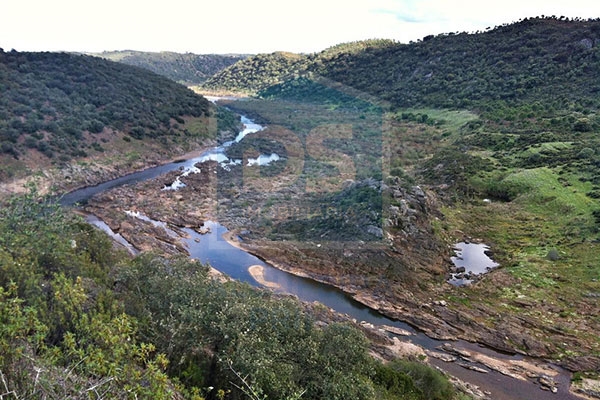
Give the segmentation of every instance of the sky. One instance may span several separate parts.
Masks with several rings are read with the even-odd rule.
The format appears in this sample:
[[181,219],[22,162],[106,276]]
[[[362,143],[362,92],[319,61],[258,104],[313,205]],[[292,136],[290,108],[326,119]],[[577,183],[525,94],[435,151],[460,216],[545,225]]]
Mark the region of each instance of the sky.
[[336,44],[365,39],[384,38],[406,43],[420,39],[429,34],[484,30],[489,27],[517,21],[521,18],[546,15],[587,18],[600,18],[600,2],[591,0],[504,0],[500,1],[478,0],[287,0],[93,0],[1,0],[0,5],[0,47],[7,51],[14,49],[20,51],[69,51],[92,52],[123,50],[190,52],[200,54],[246,53],[250,54],[286,51],[301,53],[316,52]]

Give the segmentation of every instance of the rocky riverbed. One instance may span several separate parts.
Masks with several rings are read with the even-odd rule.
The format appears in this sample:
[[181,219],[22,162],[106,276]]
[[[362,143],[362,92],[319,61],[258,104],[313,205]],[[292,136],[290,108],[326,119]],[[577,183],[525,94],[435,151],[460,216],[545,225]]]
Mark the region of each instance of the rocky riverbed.
[[[354,227],[361,236],[354,240],[341,240],[337,237],[327,239],[327,226],[319,227],[318,235],[298,238],[289,235],[290,225],[305,199],[298,198],[299,189],[292,185],[274,193],[266,187],[250,190],[234,182],[243,172],[243,167],[227,171],[213,161],[197,165],[198,172],[179,179],[186,185],[177,191],[165,190],[179,175],[177,171],[152,180],[107,191],[89,201],[85,211],[99,216],[113,229],[142,250],[154,249],[169,253],[185,252],[185,248],[171,235],[142,219],[132,217],[130,212],[139,212],[154,220],[163,221],[176,232],[184,226],[201,231],[204,220],[218,220],[232,230],[230,239],[237,240],[237,245],[269,261],[278,268],[335,286],[352,295],[356,300],[393,318],[408,322],[434,338],[444,340],[464,339],[484,344],[496,349],[543,358],[551,352],[545,342],[537,339],[537,332],[546,328],[526,319],[509,315],[498,316],[498,323],[494,325],[487,323],[492,310],[484,305],[456,308],[443,299],[453,287],[445,282],[449,268],[450,247],[446,246],[435,237],[430,221],[441,217],[436,208],[436,199],[419,187],[407,188],[393,182],[383,185],[372,182],[348,182],[344,190],[351,194],[353,190],[371,190],[384,194],[389,201],[382,206],[385,210],[381,232],[372,228],[364,217]],[[555,390],[554,382],[543,377],[552,375],[526,364],[490,366],[490,360],[478,356],[478,362],[488,369],[507,372],[507,376],[518,375],[523,379],[536,382],[549,390]],[[572,370],[588,370],[597,368],[598,361],[592,357],[571,358],[564,365]],[[485,279],[498,279],[501,285],[503,276],[493,273]],[[568,340],[560,332],[553,332],[561,340]],[[349,215],[341,215],[348,221]],[[435,358],[434,352],[427,356]],[[266,185],[273,184],[264,179]]]

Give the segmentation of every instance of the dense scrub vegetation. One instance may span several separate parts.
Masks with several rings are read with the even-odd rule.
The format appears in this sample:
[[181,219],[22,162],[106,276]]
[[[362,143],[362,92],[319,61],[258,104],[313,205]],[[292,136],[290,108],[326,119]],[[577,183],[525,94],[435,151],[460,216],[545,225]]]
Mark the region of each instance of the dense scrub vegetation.
[[202,86],[203,89],[219,91],[239,91],[247,93],[255,93],[272,85],[279,83],[289,75],[300,71],[304,56],[291,53],[276,52],[271,54],[259,54],[238,62],[227,68],[219,72],[207,80]]
[[341,54],[326,65],[312,70],[329,78],[370,93],[401,107],[411,107],[422,105],[441,107],[479,108],[491,101],[490,108],[496,108],[493,102],[502,101],[514,104],[523,101],[550,100],[546,106],[563,109],[572,103],[584,108],[597,106],[598,74],[597,64],[600,59],[598,43],[600,39],[600,21],[569,21],[550,19],[533,18],[477,34],[460,33],[425,37],[420,43],[393,45],[353,54]]
[[31,191],[28,195],[9,199],[0,210],[0,368],[4,394],[18,398],[94,398],[287,399],[451,399],[454,395],[453,387],[439,373],[415,362],[397,361],[386,366],[370,358],[368,340],[359,330],[345,323],[315,323],[315,318],[294,299],[275,295],[235,282],[222,283],[209,277],[207,267],[186,258],[167,258],[148,253],[133,259],[114,249],[109,238],[77,217],[67,214],[55,204]]
[[201,55],[190,53],[158,52],[160,53],[135,51],[126,50],[126,51],[105,52],[92,54],[106,59],[144,68],[183,84],[187,86],[202,84],[210,77],[225,68],[247,57],[246,55],[240,55],[234,54],[230,55],[212,54]]
[[[417,43],[403,44],[387,41],[366,41],[337,46],[316,54],[296,57],[294,63],[280,63],[278,58],[266,55],[255,56],[254,60],[262,59],[262,63],[253,62],[252,58],[226,69],[207,82],[211,88],[219,87],[257,92],[275,84],[285,83],[287,92],[293,96],[296,90],[301,90],[306,80],[298,75],[323,77],[375,96],[397,107],[433,106],[438,107],[475,108],[490,112],[507,103],[512,104],[527,101],[543,101],[543,105],[534,114],[573,107],[583,110],[598,106],[599,78],[597,64],[599,59],[600,21],[586,21],[549,18],[532,18],[475,34],[463,32],[427,37]],[[269,71],[268,79],[261,80],[263,76],[259,71]]]
[[202,117],[208,114],[210,103],[188,89],[170,80],[145,70],[88,56],[59,53],[25,53],[0,51],[0,153],[12,155],[16,158],[32,149],[39,151],[48,158],[55,158],[62,161],[86,155],[85,145],[95,144],[87,151],[101,151],[103,142],[110,138],[92,139],[107,130],[126,132],[130,138],[141,139],[145,137],[167,140],[179,134],[177,124],[184,124],[183,117]]

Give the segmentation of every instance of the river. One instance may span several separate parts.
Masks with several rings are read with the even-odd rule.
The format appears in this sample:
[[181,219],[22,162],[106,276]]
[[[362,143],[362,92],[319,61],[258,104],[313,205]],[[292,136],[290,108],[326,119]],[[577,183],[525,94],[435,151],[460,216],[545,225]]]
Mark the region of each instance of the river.
[[[190,256],[210,265],[233,278],[257,286],[261,286],[252,276],[249,271],[250,266],[260,265],[264,271],[264,279],[272,284],[275,290],[296,295],[300,300],[310,302],[317,301],[338,312],[349,315],[353,319],[379,326],[385,325],[395,327],[410,332],[410,336],[403,336],[399,339],[417,344],[428,350],[442,352],[439,348],[447,342],[433,339],[405,323],[391,319],[359,303],[346,294],[331,286],[279,270],[255,256],[228,243],[223,237],[227,229],[216,222],[207,222],[210,232],[202,235],[190,229],[186,230],[190,238],[185,240]],[[568,400],[581,399],[569,393],[570,376],[568,372],[556,367],[554,379],[558,387],[558,394],[554,395],[547,391],[540,390],[539,386],[529,381],[512,378],[472,360],[462,360],[464,366],[430,357],[432,364],[465,381],[478,386],[482,390],[491,393],[490,398],[497,400],[521,399],[526,400],[544,400],[552,397]],[[234,140],[209,150],[197,157],[184,161],[170,163],[127,175],[98,185],[77,190],[67,194],[61,198],[61,205],[70,206],[85,202],[94,195],[121,185],[130,184],[154,178],[171,171],[179,170],[183,173],[193,173],[195,164],[208,160],[219,161],[224,167],[230,161],[224,154],[225,148],[235,142],[242,140],[248,134],[263,128],[243,116],[245,128]],[[525,360],[523,356],[503,354],[482,346],[464,341],[454,341],[450,343],[456,348],[507,362],[520,362]],[[92,216],[90,222],[110,233],[110,228]],[[479,368],[486,373],[468,369],[469,366]],[[176,183],[164,189],[177,189]],[[114,238],[122,243],[122,238]],[[266,155],[271,159],[275,157]]]

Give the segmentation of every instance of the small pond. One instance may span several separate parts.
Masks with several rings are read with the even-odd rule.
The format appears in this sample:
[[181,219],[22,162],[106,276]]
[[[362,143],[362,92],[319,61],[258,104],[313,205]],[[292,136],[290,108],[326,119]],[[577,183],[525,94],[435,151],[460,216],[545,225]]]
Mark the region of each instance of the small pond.
[[489,246],[481,243],[474,243],[460,242],[455,245],[455,250],[456,256],[451,258],[454,265],[451,272],[450,278],[448,282],[456,286],[462,286],[471,284],[479,277],[500,265],[488,257]]

